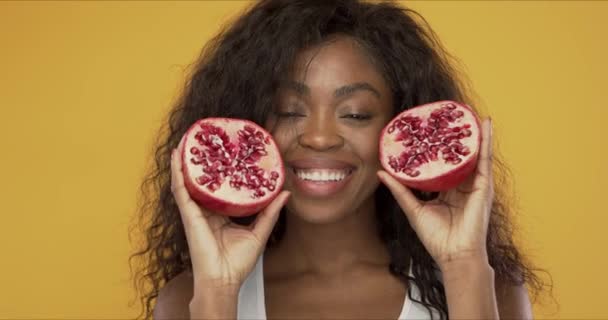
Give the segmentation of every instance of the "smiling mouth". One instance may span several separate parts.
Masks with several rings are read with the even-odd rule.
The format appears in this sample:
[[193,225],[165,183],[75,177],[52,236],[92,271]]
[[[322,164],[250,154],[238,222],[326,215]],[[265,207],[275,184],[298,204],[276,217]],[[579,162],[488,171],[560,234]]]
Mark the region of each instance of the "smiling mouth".
[[298,179],[311,182],[320,183],[325,183],[338,182],[343,180],[349,176],[355,170],[350,168],[346,169],[322,169],[318,168],[312,169],[293,168],[292,166],[292,171]]

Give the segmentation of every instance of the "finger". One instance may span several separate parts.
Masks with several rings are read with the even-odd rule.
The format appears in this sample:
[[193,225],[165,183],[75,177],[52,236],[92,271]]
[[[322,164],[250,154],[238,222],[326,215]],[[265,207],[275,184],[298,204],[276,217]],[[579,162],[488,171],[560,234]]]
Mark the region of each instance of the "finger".
[[259,215],[256,220],[252,231],[260,241],[264,244],[266,243],[271,232],[279,216],[281,208],[285,205],[290,195],[289,191],[282,191]]
[[171,189],[182,218],[187,234],[192,227],[193,226],[201,226],[207,230],[204,231],[209,231],[209,226],[205,220],[205,216],[210,214],[203,211],[191,198],[184,184],[181,160],[177,150],[175,148],[172,153],[171,162]]
[[479,221],[483,224],[487,226],[489,218],[490,212],[487,208],[491,207],[494,195],[493,175],[492,124],[491,119],[487,119],[483,122],[482,129],[482,140],[477,168],[474,176],[473,187],[473,192],[469,200],[472,203],[476,202],[482,204],[478,210],[465,210],[465,218],[468,224],[473,225]]
[[480,175],[484,177],[489,181],[491,181],[492,169],[492,157],[493,159],[492,150],[492,124],[490,119],[486,119],[483,123],[482,128],[482,138],[480,152],[479,160],[477,166],[477,171]]
[[178,154],[182,155],[182,149],[185,142],[186,136],[187,135],[183,135],[178,144],[177,149]]
[[[230,224],[230,220],[225,216],[217,214],[205,208],[200,206],[190,198],[188,193],[188,197],[195,206],[200,209],[201,214],[206,220],[206,222],[213,233],[225,226]],[[183,150],[186,136],[184,135],[178,144],[176,154],[181,160],[181,156],[184,151]],[[179,161],[178,165],[180,166],[179,172],[182,172],[181,178],[183,181],[183,170],[181,169],[182,161]]]
[[405,213],[410,223],[414,223],[416,221],[416,217],[422,207],[421,203],[408,188],[403,185],[389,174],[382,170],[377,172],[379,178],[389,189],[398,203]]

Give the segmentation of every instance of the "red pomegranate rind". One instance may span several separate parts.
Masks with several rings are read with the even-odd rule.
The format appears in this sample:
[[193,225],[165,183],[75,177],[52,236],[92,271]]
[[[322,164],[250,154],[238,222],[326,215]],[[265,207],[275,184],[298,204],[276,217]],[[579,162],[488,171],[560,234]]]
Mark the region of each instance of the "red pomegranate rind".
[[185,140],[180,151],[183,165],[184,182],[187,189],[192,198],[203,207],[218,213],[230,216],[245,216],[257,213],[269,204],[278,194],[283,187],[284,179],[284,172],[283,163],[277,146],[269,133],[253,122],[241,119],[219,118],[208,118],[197,121],[184,135]]
[[475,169],[480,146],[481,137],[479,120],[472,109],[467,105],[451,101],[438,101],[408,109],[391,120],[381,133],[379,150],[381,163],[385,170],[403,184],[422,191],[443,191],[453,188],[465,180]]

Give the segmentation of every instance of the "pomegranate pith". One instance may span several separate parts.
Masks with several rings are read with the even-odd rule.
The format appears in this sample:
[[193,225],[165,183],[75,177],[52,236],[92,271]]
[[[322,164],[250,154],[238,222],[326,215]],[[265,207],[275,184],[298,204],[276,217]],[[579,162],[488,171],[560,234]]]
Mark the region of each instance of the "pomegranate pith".
[[384,169],[402,183],[410,187],[424,191],[443,191],[454,187],[460,183],[475,169],[481,138],[479,120],[469,106],[452,101],[438,101],[409,109],[401,113],[391,120],[381,133],[380,142],[380,160]]

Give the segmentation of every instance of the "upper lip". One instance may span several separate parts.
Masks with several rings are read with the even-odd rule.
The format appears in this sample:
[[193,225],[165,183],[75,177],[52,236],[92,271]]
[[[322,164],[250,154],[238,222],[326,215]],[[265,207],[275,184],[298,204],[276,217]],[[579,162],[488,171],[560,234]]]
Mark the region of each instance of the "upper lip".
[[351,170],[355,168],[355,166],[345,161],[340,160],[336,159],[316,157],[311,157],[307,158],[301,158],[287,161],[287,165],[295,169],[336,169]]

